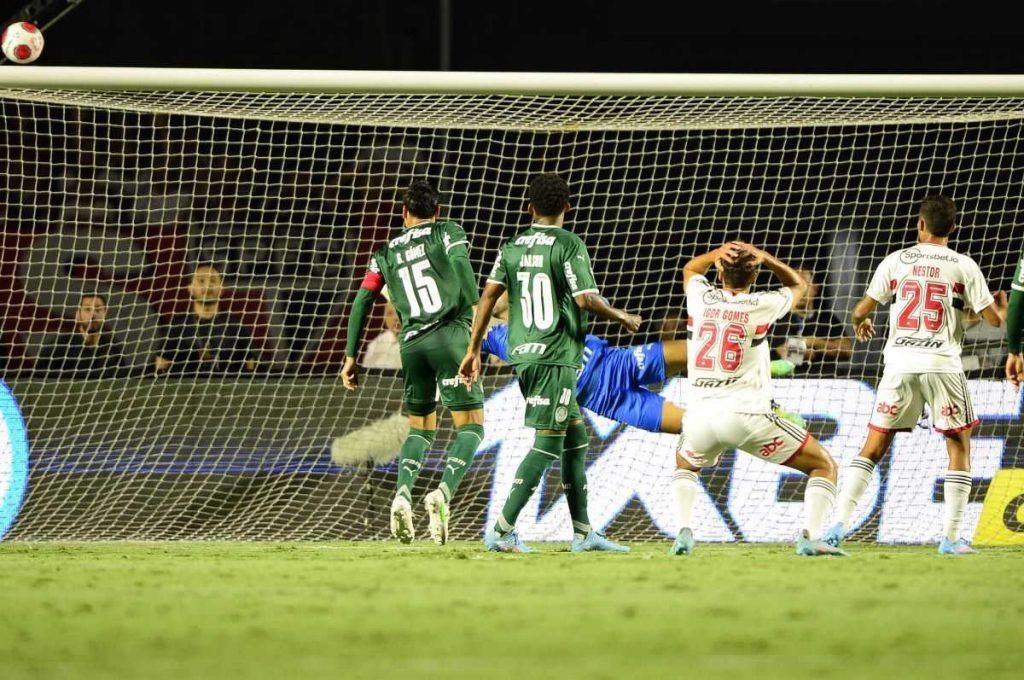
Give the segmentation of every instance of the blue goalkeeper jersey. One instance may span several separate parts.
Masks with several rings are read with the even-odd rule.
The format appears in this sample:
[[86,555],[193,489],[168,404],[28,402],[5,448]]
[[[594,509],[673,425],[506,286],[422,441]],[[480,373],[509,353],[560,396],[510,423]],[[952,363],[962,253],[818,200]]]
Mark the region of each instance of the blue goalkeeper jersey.
[[[659,432],[665,399],[660,395],[647,389],[645,385],[664,383],[666,376],[663,344],[657,343],[619,348],[610,346],[607,341],[592,335],[585,335],[581,366],[577,379],[577,399],[580,406],[606,418],[652,432]],[[482,353],[493,355],[508,363],[507,337],[508,333],[506,325],[494,325],[488,332],[482,344]]]
[[[577,395],[586,394],[594,372],[594,367],[600,363],[599,359],[608,348],[609,342],[587,333],[584,340],[584,348],[582,354],[582,368],[578,371],[577,384]],[[506,363],[510,363],[507,345],[508,328],[506,324],[496,324],[490,328],[482,343],[481,350],[483,354],[494,355]]]

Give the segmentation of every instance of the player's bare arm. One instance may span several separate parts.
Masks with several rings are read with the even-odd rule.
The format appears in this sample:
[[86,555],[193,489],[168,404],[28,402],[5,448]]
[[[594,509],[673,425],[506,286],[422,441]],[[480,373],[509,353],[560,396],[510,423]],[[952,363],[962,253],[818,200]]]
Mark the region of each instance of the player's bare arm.
[[855,306],[852,312],[852,321],[855,337],[862,342],[866,342],[875,336],[875,331],[871,315],[877,306],[878,302],[869,296],[864,296]]
[[998,291],[993,294],[994,302],[980,311],[979,314],[988,324],[996,328],[1000,328],[1005,320],[1008,306],[1008,298],[1005,291]]
[[466,354],[460,365],[459,373],[462,381],[467,386],[479,378],[481,366],[481,346],[489,325],[495,306],[505,291],[505,286],[492,282],[487,282],[476,308],[473,320],[470,339]]
[[346,357],[340,375],[344,388],[350,391],[355,391],[358,387],[358,366],[354,357]]
[[1024,381],[1024,354],[1016,353],[1010,353],[1007,357],[1005,370],[1007,380],[1018,389]]
[[602,318],[619,323],[624,328],[631,334],[637,332],[642,322],[641,317],[611,306],[605,298],[597,293],[587,292],[575,296],[574,301],[579,308],[587,310]]
[[828,338],[813,336],[802,336],[807,346],[809,354],[808,359],[811,361],[820,360],[824,358],[832,358],[840,360],[849,360],[853,354],[853,343],[848,337]]
[[1012,287],[1008,299],[1005,321],[1006,336],[1008,348],[1008,354],[1005,367],[1006,377],[1015,387],[1019,388],[1024,380],[1024,351],[1022,351],[1022,342],[1024,323],[1024,257],[1015,272]]

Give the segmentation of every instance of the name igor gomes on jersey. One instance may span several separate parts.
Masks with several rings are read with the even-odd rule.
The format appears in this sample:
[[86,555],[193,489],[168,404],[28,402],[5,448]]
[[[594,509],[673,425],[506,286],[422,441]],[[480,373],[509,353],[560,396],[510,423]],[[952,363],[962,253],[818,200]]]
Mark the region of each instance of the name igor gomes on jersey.
[[693,276],[687,285],[688,373],[692,397],[689,408],[721,408],[720,400],[727,400],[728,411],[763,413],[771,411],[769,332],[771,325],[791,310],[793,299],[789,288],[780,288],[769,291],[733,294],[716,287],[703,276]]

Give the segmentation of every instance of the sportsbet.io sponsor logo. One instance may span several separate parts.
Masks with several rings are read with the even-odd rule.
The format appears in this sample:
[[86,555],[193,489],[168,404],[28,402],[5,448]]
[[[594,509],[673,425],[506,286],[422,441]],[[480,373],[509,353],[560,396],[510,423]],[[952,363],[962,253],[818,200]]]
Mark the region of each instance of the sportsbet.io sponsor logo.
[[0,540],[7,533],[13,524],[24,499],[28,481],[28,442],[25,422],[16,399],[7,384],[0,380]]
[[704,304],[710,306],[724,301],[724,294],[722,290],[718,289],[711,289],[713,290],[708,290],[703,294],[702,299]]
[[911,248],[901,252],[899,258],[900,261],[905,264],[912,264],[922,259],[933,261],[940,261],[956,263],[959,262],[959,258],[954,255],[939,253],[924,253],[916,248]]
[[910,264],[917,261],[921,256],[921,252],[914,248],[903,250],[899,257],[900,261],[906,264]]

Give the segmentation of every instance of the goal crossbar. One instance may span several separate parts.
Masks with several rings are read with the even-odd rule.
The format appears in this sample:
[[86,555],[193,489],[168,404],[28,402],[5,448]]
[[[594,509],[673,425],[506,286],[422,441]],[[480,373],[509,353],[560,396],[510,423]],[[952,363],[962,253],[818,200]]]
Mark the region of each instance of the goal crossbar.
[[60,67],[40,67],[0,66],[0,88],[35,88],[77,90],[254,92],[386,93],[422,94],[591,95],[634,96],[765,96],[924,97],[954,96],[991,97],[1024,96],[1024,75],[864,74],[724,74],[473,72],[158,68]]

